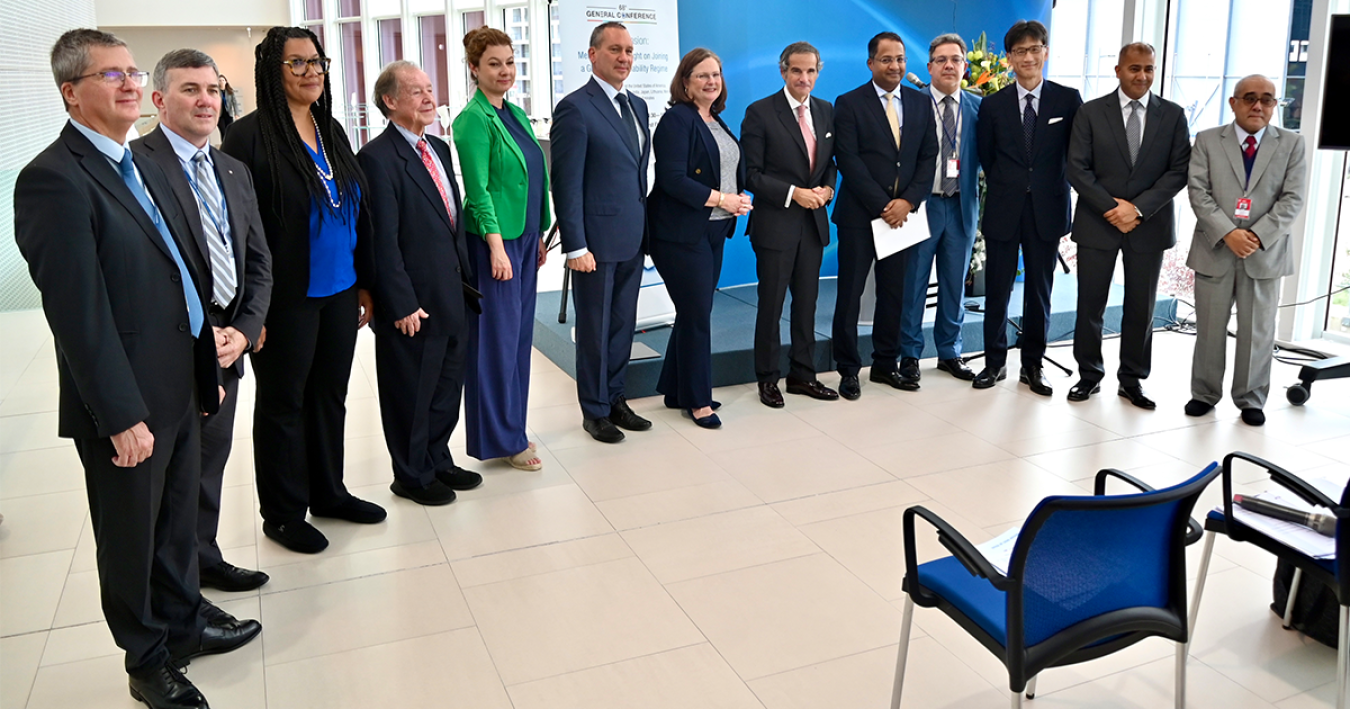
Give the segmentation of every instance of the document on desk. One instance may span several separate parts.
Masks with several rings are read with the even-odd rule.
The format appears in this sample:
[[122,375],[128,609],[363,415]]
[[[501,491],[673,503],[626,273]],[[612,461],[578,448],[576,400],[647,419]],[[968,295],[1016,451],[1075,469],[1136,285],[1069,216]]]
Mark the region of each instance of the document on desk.
[[872,221],[874,243],[877,260],[883,259],[930,238],[930,234],[926,221],[926,211],[921,204],[920,208],[911,213],[903,225],[898,228],[893,228],[882,219],[878,218]]
[[[1318,559],[1331,559],[1335,557],[1335,537],[1326,537],[1305,526],[1291,522],[1287,522],[1246,510],[1235,505],[1233,509],[1233,515],[1236,520],[1269,537],[1299,552]],[[1313,507],[1291,493],[1287,495],[1278,492],[1262,492],[1251,497],[1307,511],[1315,510],[1326,514],[1329,510]],[[1326,490],[1316,481],[1308,480],[1315,487]],[[1224,511],[1221,506],[1217,511]]]
[[1007,575],[1011,556],[1021,529],[1020,527],[1015,527],[994,538],[976,546],[977,550],[989,561],[991,565],[1003,575]]

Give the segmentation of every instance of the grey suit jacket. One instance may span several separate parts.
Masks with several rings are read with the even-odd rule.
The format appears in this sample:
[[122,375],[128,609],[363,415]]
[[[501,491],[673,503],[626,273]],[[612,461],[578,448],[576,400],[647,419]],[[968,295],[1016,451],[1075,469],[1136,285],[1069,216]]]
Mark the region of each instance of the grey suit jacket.
[[[1238,258],[1223,242],[1224,236],[1236,228],[1250,229],[1261,241],[1263,246],[1245,260],[1245,270],[1252,278],[1273,278],[1294,274],[1294,266],[1289,237],[1290,227],[1302,208],[1305,194],[1305,144],[1301,135],[1268,125],[1259,144],[1249,183],[1244,191],[1245,170],[1235,126],[1230,124],[1198,133],[1192,150],[1189,173],[1189,197],[1197,222],[1187,265],[1201,275],[1221,276],[1231,272]],[[1250,219],[1238,220],[1234,215],[1237,200],[1245,196],[1251,200]]]

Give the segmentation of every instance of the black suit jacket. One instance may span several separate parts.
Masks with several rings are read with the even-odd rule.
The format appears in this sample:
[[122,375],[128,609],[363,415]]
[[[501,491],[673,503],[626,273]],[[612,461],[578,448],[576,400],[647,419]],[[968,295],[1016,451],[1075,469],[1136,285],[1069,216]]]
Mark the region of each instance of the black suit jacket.
[[[1188,127],[1183,109],[1179,105],[1151,94],[1145,113],[1145,123],[1136,163],[1130,165],[1124,118],[1118,90],[1084,104],[1074,120],[1068,157],[1068,179],[1078,193],[1078,203],[1073,222],[1072,238],[1079,244],[1101,249],[1114,249],[1126,244],[1137,252],[1161,252],[1177,243],[1173,199],[1187,184],[1191,150]],[[1143,216],[1142,222],[1126,236],[1104,218],[1104,214],[1116,207],[1115,197],[1134,203]]]
[[468,272],[462,201],[456,184],[450,150],[443,140],[427,135],[427,143],[435,151],[449,177],[446,185],[457,216],[453,230],[442,198],[420,156],[391,122],[384,132],[369,142],[357,155],[369,185],[368,200],[373,228],[375,320],[389,326],[421,308],[431,316],[422,323],[420,332],[429,336],[462,335],[466,320],[463,284]]
[[[264,147],[260,127],[261,111],[255,111],[232,123],[221,148],[223,152],[241,161],[252,174],[259,211],[272,260],[273,286],[269,309],[292,307],[304,302],[308,293],[310,266],[310,241],[309,224],[312,199],[305,185],[305,174],[315,168],[312,162],[301,166],[287,154],[281,158],[275,181],[270,160]],[[358,287],[369,290],[372,279],[371,225],[363,194],[357,221],[357,242],[355,260]],[[351,151],[344,130],[335,120],[331,125],[331,144],[325,144],[331,158],[336,151]]]
[[843,179],[832,221],[843,227],[869,229],[892,199],[905,199],[916,209],[932,192],[939,147],[931,97],[908,87],[899,87],[903,116],[900,147],[896,149],[894,139],[886,113],[872,81],[836,98],[837,160]]
[[[195,341],[190,331],[180,272],[162,236],[107,157],[69,123],[58,138],[22,170],[15,185],[15,240],[43,297],[43,307],[56,344],[60,391],[58,434],[63,437],[89,439],[110,437],[144,421],[152,433],[181,420],[196,390],[203,411],[217,411],[219,378],[210,326],[205,322]],[[183,215],[161,170],[150,159],[135,157],[135,164],[181,252],[191,238]],[[204,309],[206,300],[200,291],[202,278],[192,273]]]
[[[676,103],[663,115],[653,135],[654,152],[656,163],[655,186],[648,200],[648,229],[651,240],[691,244],[704,238],[709,218],[714,208],[706,205],[712,190],[720,190],[722,183],[720,152],[718,144],[696,108],[690,103]],[[745,188],[746,162],[743,153],[737,165],[735,184],[737,192]],[[716,122],[735,140],[735,136],[718,115],[713,114]]]
[[1072,124],[1082,102],[1078,91],[1043,79],[1031,154],[1027,156],[1023,128],[1022,111],[1015,83],[984,99],[981,103],[977,128],[977,145],[987,184],[982,232],[987,239],[1006,241],[1017,239],[1023,203],[1029,193],[1032,200],[1039,239],[1050,241],[1057,240],[1069,231],[1071,207],[1066,171],[1067,155]]
[[788,248],[798,243],[798,238],[812,238],[827,246],[830,238],[826,208],[807,210],[795,202],[788,202],[790,188],[795,186],[807,189],[824,186],[835,187],[838,172],[834,162],[834,110],[830,103],[812,96],[809,100],[816,139],[816,157],[814,171],[810,164],[800,127],[783,91],[779,91],[753,103],[747,108],[742,125],[741,145],[746,169],[746,188],[756,197],[746,230],[754,247],[778,250]]
[[[223,324],[237,329],[253,344],[259,339],[270,300],[272,288],[271,254],[266,241],[251,176],[246,165],[214,148],[209,148],[225,201],[233,247],[237,288],[235,298],[222,317]],[[200,218],[200,212],[194,191],[172,146],[161,125],[149,134],[131,143],[133,152],[148,157],[162,169],[188,224],[194,246],[186,250],[202,280],[200,287],[210,300],[214,277],[209,264],[209,248]],[[243,357],[234,364],[236,375],[243,376]]]

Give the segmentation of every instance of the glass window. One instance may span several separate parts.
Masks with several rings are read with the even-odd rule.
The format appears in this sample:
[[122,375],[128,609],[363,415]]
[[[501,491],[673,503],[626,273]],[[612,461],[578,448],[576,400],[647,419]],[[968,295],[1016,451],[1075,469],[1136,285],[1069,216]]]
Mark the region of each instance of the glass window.
[[303,19],[307,21],[319,20],[323,20],[323,4],[322,0],[304,0],[303,5]]
[[[1343,213],[1340,221],[1331,274],[1330,291],[1350,287],[1350,224]],[[1332,294],[1328,304],[1327,315],[1324,331],[1329,338],[1350,342],[1350,290]],[[1342,205],[1346,204],[1346,199],[1342,199]],[[1345,198],[1350,198],[1350,194],[1345,194]]]
[[504,8],[504,18],[506,26],[506,33],[512,38],[517,70],[517,82],[507,94],[508,100],[522,107],[527,115],[533,115],[532,109],[530,71],[530,40],[529,9],[524,7]]
[[[444,15],[418,17],[422,67],[430,79],[434,90],[438,107],[446,106],[449,100],[448,57],[446,43],[446,19]],[[443,131],[439,119],[426,129],[433,134],[442,135]]]
[[343,84],[346,92],[339,100],[334,102],[334,115],[347,127],[353,146],[358,149],[365,144],[369,130],[367,119],[367,97],[364,76],[364,63],[361,22],[346,22],[339,25],[341,48],[341,64]]
[[377,20],[377,28],[379,39],[380,65],[382,67],[392,62],[403,59],[403,40],[401,19],[397,18]]
[[557,4],[550,4],[550,50],[552,89],[552,104],[555,108],[557,104],[564,96],[563,63],[559,26],[559,9]]
[[361,0],[338,0],[339,12],[339,17],[346,18],[352,18],[361,16]]
[[[485,11],[462,12],[462,23],[464,34],[485,25]],[[466,61],[464,69],[466,85],[468,88],[467,95],[471,97],[476,89],[476,85],[472,78],[472,74]]]
[[313,25],[307,25],[306,28],[315,34],[320,44],[325,47],[325,52],[328,56],[332,57],[332,52],[327,49],[327,44],[325,38],[324,25],[320,24],[315,24]]

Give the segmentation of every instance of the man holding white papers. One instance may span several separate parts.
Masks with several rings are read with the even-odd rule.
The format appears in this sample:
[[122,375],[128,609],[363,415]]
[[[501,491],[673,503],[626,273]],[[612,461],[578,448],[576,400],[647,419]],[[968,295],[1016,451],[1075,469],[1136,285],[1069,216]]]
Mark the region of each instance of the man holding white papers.
[[906,220],[932,192],[939,146],[930,96],[899,85],[906,72],[905,45],[896,33],[882,32],[869,41],[867,65],[872,72],[872,80],[836,99],[836,161],[843,178],[833,220],[838,227],[839,249],[838,295],[832,330],[833,352],[841,378],[840,394],[851,401],[860,398],[858,332],[860,301],[870,266],[875,262],[877,303],[874,318],[871,380],[910,392],[919,388],[918,358],[906,358],[898,369],[906,251],[877,258],[872,222],[878,219],[895,228],[906,229]]

